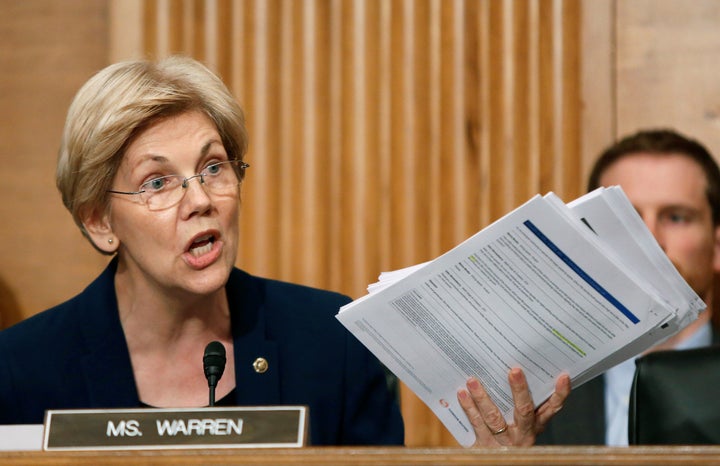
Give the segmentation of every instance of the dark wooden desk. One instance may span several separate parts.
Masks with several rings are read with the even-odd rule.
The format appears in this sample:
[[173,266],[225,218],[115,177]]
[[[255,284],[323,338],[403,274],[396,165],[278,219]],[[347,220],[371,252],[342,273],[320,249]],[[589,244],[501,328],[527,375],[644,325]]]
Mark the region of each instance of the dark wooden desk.
[[478,450],[455,448],[422,448],[340,447],[289,449],[240,449],[76,452],[0,452],[0,464],[5,465],[143,465],[147,464],[172,466],[193,465],[374,465],[382,466],[413,465],[572,465],[674,465],[691,466],[720,464],[720,446],[673,446],[617,448],[603,447],[538,447],[527,448],[489,449]]

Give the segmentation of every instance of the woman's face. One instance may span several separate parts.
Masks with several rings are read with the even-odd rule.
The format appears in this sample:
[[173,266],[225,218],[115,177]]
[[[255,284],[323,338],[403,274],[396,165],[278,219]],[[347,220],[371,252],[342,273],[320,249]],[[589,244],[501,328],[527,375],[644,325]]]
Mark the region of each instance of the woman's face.
[[[236,260],[238,236],[239,187],[235,186],[222,194],[210,192],[201,182],[200,176],[187,181],[187,187],[178,189],[184,191],[182,198],[176,204],[160,210],[150,210],[138,195],[112,195],[107,222],[118,247],[119,269],[127,272],[131,281],[144,280],[148,284],[165,292],[185,292],[202,295],[211,293],[223,287]],[[193,111],[156,121],[132,140],[127,148],[113,184],[113,191],[139,191],[144,183],[162,176],[177,175],[188,178],[199,173],[211,164],[228,160],[228,156],[215,125],[203,112]]]

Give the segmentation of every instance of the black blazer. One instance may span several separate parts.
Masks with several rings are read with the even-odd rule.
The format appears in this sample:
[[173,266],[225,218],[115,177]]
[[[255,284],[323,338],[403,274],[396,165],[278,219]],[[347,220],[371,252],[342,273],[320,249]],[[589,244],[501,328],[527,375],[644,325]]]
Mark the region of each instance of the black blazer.
[[[317,445],[360,444],[402,444],[404,438],[402,419],[394,396],[389,392],[381,364],[335,319],[336,311],[350,299],[340,294],[252,276],[238,269],[233,269],[226,287],[231,316],[234,350],[237,405],[267,405],[302,404],[310,407],[310,443]],[[46,409],[117,408],[135,408],[140,406],[127,346],[119,319],[114,283],[117,260],[113,260],[102,274],[80,294],[70,300],[0,332],[0,424],[42,424]],[[257,357],[264,357],[270,365],[265,373],[257,373],[252,367]],[[202,355],[198,355],[198,364],[202,364]]]
[[[562,410],[554,416],[547,426],[546,430],[537,437],[536,444],[541,445],[604,445],[606,429],[604,400],[605,376],[601,375],[577,388],[572,390]],[[720,338],[720,334],[713,329],[713,343],[717,343]]]

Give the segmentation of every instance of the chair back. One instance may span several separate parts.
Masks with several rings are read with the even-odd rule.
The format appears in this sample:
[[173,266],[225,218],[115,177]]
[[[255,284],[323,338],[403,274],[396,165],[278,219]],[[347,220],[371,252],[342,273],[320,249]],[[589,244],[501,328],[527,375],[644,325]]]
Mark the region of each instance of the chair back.
[[631,392],[629,414],[629,445],[654,445],[680,444],[695,445],[720,444],[720,345],[698,349],[662,351],[653,352],[636,360],[636,370]]

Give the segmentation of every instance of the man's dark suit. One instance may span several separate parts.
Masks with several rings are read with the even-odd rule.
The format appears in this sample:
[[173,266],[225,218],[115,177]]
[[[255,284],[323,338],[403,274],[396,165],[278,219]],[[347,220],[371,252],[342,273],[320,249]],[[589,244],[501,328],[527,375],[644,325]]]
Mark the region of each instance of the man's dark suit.
[[[561,411],[555,415],[548,425],[545,431],[537,437],[536,445],[604,445],[606,432],[604,391],[605,387],[605,378],[603,374],[577,388],[572,390]],[[717,344],[720,339],[720,333],[713,331],[713,342]]]
[[572,390],[561,411],[554,416],[547,426],[545,431],[537,437],[536,444],[541,445],[605,445],[604,376],[599,376],[577,388]]
[[[338,308],[349,301],[347,297],[334,293],[252,276],[238,269],[233,269],[226,287],[231,316],[234,350],[237,405],[304,404],[310,407],[310,443],[318,445],[347,444],[402,444],[404,436],[401,416],[396,401],[387,389],[384,373],[379,363],[335,318]],[[0,333],[0,424],[42,423],[46,409],[95,408],[135,408],[141,405],[135,385],[128,349],[120,322],[114,285],[115,259],[103,273],[80,294],[65,303],[30,318]],[[254,371],[253,362],[259,357],[266,358],[269,368],[264,374]],[[198,364],[202,365],[202,354],[198,354]]]

